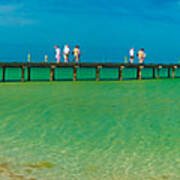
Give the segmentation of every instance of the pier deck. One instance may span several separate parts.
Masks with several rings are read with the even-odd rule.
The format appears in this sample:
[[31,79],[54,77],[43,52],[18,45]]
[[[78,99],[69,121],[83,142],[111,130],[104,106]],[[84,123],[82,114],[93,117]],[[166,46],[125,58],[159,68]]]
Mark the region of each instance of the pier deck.
[[0,63],[0,68],[2,68],[2,81],[4,82],[6,81],[5,76],[7,67],[8,68],[20,68],[21,70],[21,81],[25,83],[25,69],[27,69],[27,81],[31,81],[31,69],[34,68],[48,68],[50,69],[49,80],[51,81],[55,81],[55,69],[58,68],[72,68],[73,70],[73,78],[71,78],[75,81],[78,80],[77,77],[77,69],[80,68],[91,68],[96,69],[96,81],[98,81],[101,79],[100,76],[100,70],[104,68],[114,68],[118,69],[119,75],[118,80],[123,80],[123,72],[122,74],[123,69],[136,69],[137,71],[136,79],[141,80],[142,78],[142,69],[148,69],[146,68],[152,69],[152,79],[156,79],[161,78],[159,74],[161,69],[165,68],[168,69],[168,73],[167,78],[175,78],[175,70],[179,68],[180,68],[180,64],[134,64],[114,63],[65,63]]

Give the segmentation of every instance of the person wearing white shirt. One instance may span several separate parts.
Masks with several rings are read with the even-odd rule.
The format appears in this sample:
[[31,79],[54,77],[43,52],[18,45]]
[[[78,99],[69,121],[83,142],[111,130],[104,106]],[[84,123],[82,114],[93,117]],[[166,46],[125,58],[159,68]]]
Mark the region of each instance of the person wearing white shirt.
[[60,63],[61,53],[61,51],[59,47],[57,46],[55,46],[55,54],[56,52],[55,57],[57,61],[57,63]]
[[64,58],[64,62],[67,63],[69,61],[70,49],[68,45],[65,45],[63,52]]
[[130,59],[130,63],[133,64],[135,55],[135,51],[134,48],[131,48],[129,52]]

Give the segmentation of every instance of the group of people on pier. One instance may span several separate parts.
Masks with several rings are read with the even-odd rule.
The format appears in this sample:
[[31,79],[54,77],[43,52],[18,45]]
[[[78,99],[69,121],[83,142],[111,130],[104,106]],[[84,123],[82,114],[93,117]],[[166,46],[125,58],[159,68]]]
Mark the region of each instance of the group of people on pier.
[[[55,49],[55,57],[57,61],[57,63],[60,63],[61,61],[61,57],[63,54],[64,60],[64,62],[67,63],[69,62],[69,57],[71,53],[71,51],[69,45],[65,45],[63,50],[61,54],[61,50],[56,44]],[[80,48],[81,47],[77,46],[73,49],[72,54],[74,56],[73,61],[74,62],[78,63],[80,61],[80,57],[81,53]]]
[[[140,64],[144,63],[144,60],[146,56],[145,50],[143,48],[139,50],[137,54],[138,60],[139,58],[139,62]],[[129,51],[129,57],[130,57],[129,61],[132,65],[134,63],[135,55],[135,48],[131,48]]]
[[[55,48],[55,56],[57,63],[60,63],[61,61],[61,57],[63,54],[64,60],[64,62],[67,63],[69,62],[69,59],[71,52],[69,45],[65,45],[63,50],[61,53],[61,49],[57,45],[53,48]],[[78,62],[80,61],[80,57],[81,53],[80,48],[79,46],[75,46],[75,47],[72,52],[73,58],[73,62],[79,63]],[[143,48],[139,50],[137,54],[138,60],[139,60],[139,64],[145,63],[144,62],[146,55],[145,50]],[[129,63],[133,64],[134,63],[135,55],[135,48],[131,48],[129,51]]]

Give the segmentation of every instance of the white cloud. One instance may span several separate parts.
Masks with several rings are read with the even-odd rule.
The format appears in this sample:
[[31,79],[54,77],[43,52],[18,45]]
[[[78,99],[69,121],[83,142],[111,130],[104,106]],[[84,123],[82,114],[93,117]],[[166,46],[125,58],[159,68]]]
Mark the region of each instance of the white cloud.
[[27,16],[29,15],[23,12],[23,6],[24,8],[23,4],[0,4],[0,26],[4,26],[19,25],[25,25],[34,24],[35,22],[34,20],[29,17]]

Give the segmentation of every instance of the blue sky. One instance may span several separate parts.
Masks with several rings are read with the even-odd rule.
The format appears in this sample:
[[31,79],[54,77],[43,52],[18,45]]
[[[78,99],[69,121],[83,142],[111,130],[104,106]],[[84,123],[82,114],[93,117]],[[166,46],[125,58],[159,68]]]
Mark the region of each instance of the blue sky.
[[31,52],[33,61],[43,61],[45,53],[49,55],[50,61],[53,61],[54,53],[53,47],[57,44],[61,47],[65,44],[69,44],[72,48],[77,44],[81,46],[82,56],[82,61],[118,61],[123,62],[124,56],[128,55],[129,48],[134,47],[138,50],[143,47],[146,50],[148,63],[163,62],[169,62],[171,63],[180,61],[180,0],[138,0],[134,1],[130,0],[123,1],[119,0],[113,0],[109,1],[105,0],[23,0],[0,0],[0,61],[25,61],[27,53]]

